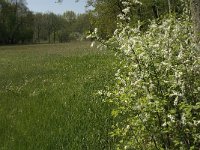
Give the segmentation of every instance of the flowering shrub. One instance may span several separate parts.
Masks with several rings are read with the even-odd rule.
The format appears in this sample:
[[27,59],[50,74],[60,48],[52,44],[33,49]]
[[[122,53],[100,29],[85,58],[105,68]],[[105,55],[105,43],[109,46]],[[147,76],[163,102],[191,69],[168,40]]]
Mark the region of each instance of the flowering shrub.
[[[159,22],[153,21],[145,33],[140,31],[140,24],[137,29],[130,27],[127,21],[129,19],[128,14],[131,8],[128,6],[133,2],[127,1],[123,1],[125,8],[123,11],[124,13],[119,15],[120,21],[116,30],[112,38],[107,41],[103,41],[98,38],[107,48],[115,50],[120,60],[120,67],[115,75],[115,85],[104,92],[106,101],[115,104],[115,109],[111,112],[117,122],[113,127],[113,131],[110,135],[116,137],[118,141],[116,145],[116,149],[142,149],[146,150],[163,149],[189,149],[191,150],[200,148],[200,59],[199,50],[195,44],[193,31],[189,15],[184,14],[179,18],[171,16],[166,18]],[[93,35],[97,36],[97,29]],[[135,1],[140,5],[139,1]]]

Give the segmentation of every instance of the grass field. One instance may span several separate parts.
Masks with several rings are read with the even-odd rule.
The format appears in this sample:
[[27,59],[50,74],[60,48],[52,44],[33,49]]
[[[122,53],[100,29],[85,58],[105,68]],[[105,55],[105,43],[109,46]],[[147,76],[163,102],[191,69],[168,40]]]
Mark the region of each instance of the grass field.
[[115,61],[113,55],[104,52],[89,48],[89,43],[85,42],[73,42],[75,43],[48,45],[43,44],[39,45],[13,46],[4,46],[0,47],[0,150],[59,150],[63,149],[68,150],[107,150],[112,149],[113,140],[108,136],[111,126],[112,120],[110,116],[110,108],[107,104],[103,103],[100,97],[94,94],[98,90],[103,89],[105,85],[111,84],[114,71],[113,66]]

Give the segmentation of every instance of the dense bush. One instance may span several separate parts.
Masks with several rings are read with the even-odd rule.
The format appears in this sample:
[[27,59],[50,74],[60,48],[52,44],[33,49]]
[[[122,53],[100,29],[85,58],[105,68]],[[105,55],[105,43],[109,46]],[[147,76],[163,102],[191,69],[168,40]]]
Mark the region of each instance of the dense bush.
[[113,127],[113,131],[111,135],[116,137],[118,141],[116,145],[116,149],[148,149],[152,150],[157,149],[198,149],[200,146],[200,74],[200,59],[199,50],[194,41],[194,36],[190,18],[188,14],[184,13],[181,17],[169,16],[158,22],[153,20],[148,30],[144,33],[140,31],[140,24],[137,29],[130,27],[127,21],[130,9],[129,4],[132,3],[126,1],[122,3],[127,7],[123,10],[123,14],[118,17],[122,18],[118,24],[118,28],[115,32],[112,38],[105,42],[101,41],[109,49],[114,49],[120,60],[120,67],[115,75],[116,84],[104,92],[106,101],[114,104],[115,108],[112,112],[113,117],[115,118],[117,123]]

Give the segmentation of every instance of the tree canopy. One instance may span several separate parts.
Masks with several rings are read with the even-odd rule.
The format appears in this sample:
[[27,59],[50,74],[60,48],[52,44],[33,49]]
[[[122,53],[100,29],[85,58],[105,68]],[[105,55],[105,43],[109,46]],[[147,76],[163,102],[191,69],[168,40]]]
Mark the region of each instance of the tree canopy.
[[[131,16],[130,14],[131,19],[130,19],[132,26],[136,25],[139,21],[143,24],[142,28],[145,30],[150,22],[149,20],[161,18],[165,15],[169,13],[172,13],[181,14],[183,10],[183,7],[180,0],[176,0],[176,1],[172,0],[166,1],[168,0],[162,1],[164,0],[142,0],[140,2],[142,3],[138,4],[132,4],[130,5],[131,9]],[[118,15],[121,13],[125,13],[127,12],[123,12],[124,8],[125,8],[121,0],[88,0],[87,3],[88,6],[92,6],[94,9],[92,12],[93,16],[91,19],[93,25],[99,29],[99,34],[103,37],[105,38],[106,36],[110,37],[113,33],[116,28],[117,21],[118,19]]]
[[26,5],[26,0],[0,0],[0,44],[10,44],[37,43],[46,42],[50,43],[61,42],[67,42],[67,41],[80,39],[86,37],[86,33],[91,30],[91,26],[88,13],[81,14],[77,14],[72,11],[67,11],[61,15],[58,15],[51,12],[43,13],[35,13],[30,11]]

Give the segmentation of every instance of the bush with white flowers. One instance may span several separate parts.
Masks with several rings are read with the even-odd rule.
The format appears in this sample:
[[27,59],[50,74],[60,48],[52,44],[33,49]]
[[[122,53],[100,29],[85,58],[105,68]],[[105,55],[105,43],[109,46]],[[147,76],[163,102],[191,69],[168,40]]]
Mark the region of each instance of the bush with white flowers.
[[[107,49],[113,49],[120,60],[120,66],[115,75],[115,85],[109,88],[105,96],[105,100],[114,104],[116,108],[111,112],[117,123],[113,125],[113,132],[110,134],[117,139],[116,149],[131,149],[142,150],[171,149],[194,150],[200,148],[200,51],[195,43],[191,21],[189,15],[185,14],[178,18],[174,16],[167,17],[160,21],[152,21],[147,32],[140,32],[140,25],[136,28],[131,27],[127,21],[130,19],[128,15],[130,10],[129,5],[134,1],[129,1],[122,1],[125,7],[123,14],[119,15],[120,20],[118,24],[118,28],[115,32],[112,38],[107,41],[99,40],[106,45]],[[135,1],[138,5],[142,5],[137,1]],[[95,35],[98,34],[96,30]]]

